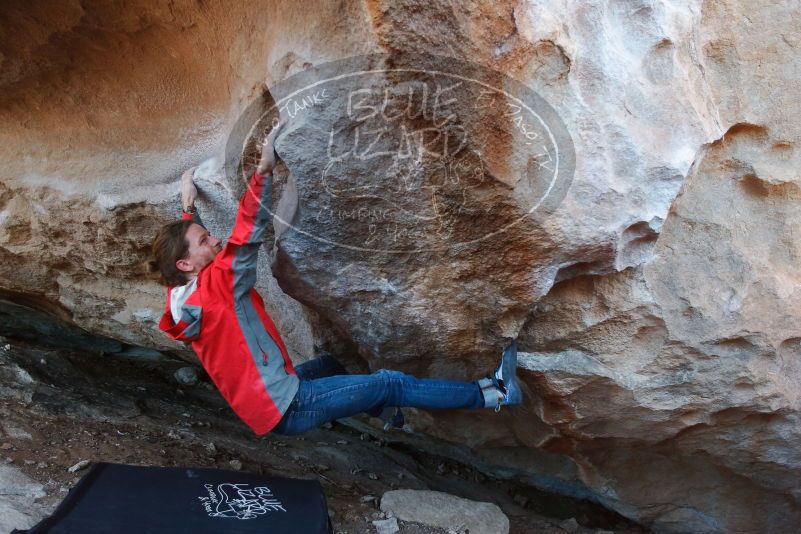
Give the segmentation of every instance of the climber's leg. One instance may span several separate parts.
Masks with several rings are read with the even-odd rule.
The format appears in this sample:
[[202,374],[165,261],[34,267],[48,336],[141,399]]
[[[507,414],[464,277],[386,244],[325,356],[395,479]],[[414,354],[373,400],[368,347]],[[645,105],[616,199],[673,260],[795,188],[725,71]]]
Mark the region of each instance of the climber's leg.
[[336,376],[311,380],[301,380],[298,393],[279,424],[273,431],[280,434],[299,434],[328,422],[367,411],[374,412],[387,406],[396,407],[412,407],[430,409],[474,409],[486,406],[487,393],[475,382],[466,382],[432,379],[421,379],[396,371],[382,370],[369,375],[356,375]]
[[[327,352],[323,352],[314,358],[298,365],[294,367],[297,375],[302,380],[308,380],[349,374],[341,364]],[[385,411],[381,406],[371,410],[366,410],[367,414],[374,417],[380,417],[387,419],[394,416],[396,414]]]
[[297,375],[301,380],[305,380],[348,374],[341,364],[327,352],[323,352],[314,358],[293,367]]

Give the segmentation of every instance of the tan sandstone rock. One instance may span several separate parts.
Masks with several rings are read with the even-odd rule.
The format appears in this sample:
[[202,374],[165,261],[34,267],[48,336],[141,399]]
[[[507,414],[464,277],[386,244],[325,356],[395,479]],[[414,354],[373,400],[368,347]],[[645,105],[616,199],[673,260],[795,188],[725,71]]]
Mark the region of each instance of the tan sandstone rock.
[[[567,130],[574,154],[564,194],[528,213],[543,181],[525,181],[540,160],[525,150],[519,127],[496,107],[476,108],[469,87],[459,87],[448,124],[470,138],[459,161],[427,155],[407,168],[357,156],[334,161],[333,183],[319,179],[331,158],[324,134],[334,125],[351,142],[361,121],[341,104],[312,106],[294,122],[277,146],[286,163],[276,173],[277,244],[265,246],[258,285],[295,359],[306,359],[317,344],[330,344],[344,359],[367,368],[389,367],[428,376],[473,379],[495,366],[504,339],[520,335],[521,371],[527,395],[525,405],[495,414],[420,413],[413,425],[434,436],[468,445],[477,459],[531,475],[536,484],[595,499],[659,532],[791,532],[801,521],[799,393],[798,222],[801,10],[798,5],[698,0],[616,2],[546,1],[459,2],[381,1],[227,3],[217,2],[126,3],[125,9],[74,0],[47,4],[12,1],[0,4],[0,298],[45,310],[121,342],[188,353],[156,330],[164,293],[141,270],[154,229],[178,215],[177,179],[183,169],[214,157],[210,170],[199,182],[201,211],[212,232],[225,236],[243,186],[230,140],[248,139],[249,112],[267,110],[281,96],[281,81],[344,58],[375,53],[374,68],[412,67],[428,56],[427,70],[462,68],[510,89],[516,80],[544,99]],[[364,206],[354,193],[367,187],[406,214],[390,221],[403,229],[404,246],[422,243],[424,250],[403,253],[372,250],[370,221],[340,218],[334,225],[313,219],[335,197],[345,214]],[[435,232],[415,234],[430,207],[462,207]],[[519,220],[512,228],[466,247],[467,239]],[[438,124],[434,116],[405,126]],[[391,74],[375,83],[393,85]]]

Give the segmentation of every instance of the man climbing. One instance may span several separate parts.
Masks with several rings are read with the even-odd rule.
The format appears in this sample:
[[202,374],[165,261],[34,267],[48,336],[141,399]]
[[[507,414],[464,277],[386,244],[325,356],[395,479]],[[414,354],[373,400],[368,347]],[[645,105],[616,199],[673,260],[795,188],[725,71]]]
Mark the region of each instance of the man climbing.
[[[206,371],[237,415],[256,433],[298,434],[327,422],[365,412],[375,416],[400,407],[414,407],[427,409],[494,408],[522,403],[522,394],[516,379],[516,345],[513,341],[503,352],[501,363],[493,374],[473,382],[414,378],[399,371],[380,370],[370,375],[348,375],[330,355],[314,359],[294,367],[277,329],[265,310],[262,299],[255,289],[257,258],[270,218],[272,172],[276,163],[274,144],[283,123],[274,127],[264,140],[259,163],[240,202],[235,224],[227,244],[210,235],[200,221],[194,205],[197,194],[191,169],[180,178],[184,217],[161,228],[153,241],[151,271],[159,273],[163,284],[167,286],[167,300],[159,327],[174,339],[190,342]],[[403,425],[396,415],[394,425]]]

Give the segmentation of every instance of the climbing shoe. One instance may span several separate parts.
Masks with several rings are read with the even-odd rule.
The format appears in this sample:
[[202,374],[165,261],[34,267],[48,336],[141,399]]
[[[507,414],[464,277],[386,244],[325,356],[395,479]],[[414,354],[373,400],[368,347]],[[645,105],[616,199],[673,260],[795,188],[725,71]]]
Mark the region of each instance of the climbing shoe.
[[403,429],[405,422],[405,418],[402,410],[398,407],[385,407],[378,416],[384,423],[383,430],[388,431],[393,428]]
[[481,388],[484,399],[484,406],[494,408],[498,412],[503,405],[518,405],[522,403],[522,391],[516,377],[517,361],[517,345],[515,339],[503,351],[501,362],[493,374],[479,380],[478,383]]

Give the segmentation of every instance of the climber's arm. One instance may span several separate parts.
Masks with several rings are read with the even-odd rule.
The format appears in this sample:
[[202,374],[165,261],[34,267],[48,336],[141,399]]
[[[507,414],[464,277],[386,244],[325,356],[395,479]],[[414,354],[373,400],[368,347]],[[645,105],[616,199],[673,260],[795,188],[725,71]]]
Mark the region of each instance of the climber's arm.
[[274,141],[283,124],[274,127],[263,143],[261,160],[250,180],[249,185],[240,202],[235,224],[231,235],[215,263],[219,267],[233,271],[234,277],[233,291],[235,299],[247,295],[256,282],[256,269],[259,249],[264,239],[268,225],[271,221],[272,193],[272,171],[275,165]]
[[271,191],[272,181],[272,172],[275,166],[276,160],[274,145],[276,138],[285,123],[280,123],[272,129],[263,142],[261,157],[260,161],[250,180],[248,188],[241,199],[234,228],[227,244],[234,247],[255,246],[257,251],[263,240],[264,232],[271,217],[272,197]]
[[279,121],[272,129],[263,142],[260,161],[257,168],[257,172],[262,175],[271,175],[276,164],[275,141],[279,132],[287,124],[283,119],[279,119]]
[[197,167],[192,167],[184,172],[181,178],[180,188],[182,200],[182,219],[190,219],[198,224],[203,225],[198,212],[195,206],[195,200],[197,197],[197,190],[193,182],[193,173]]

